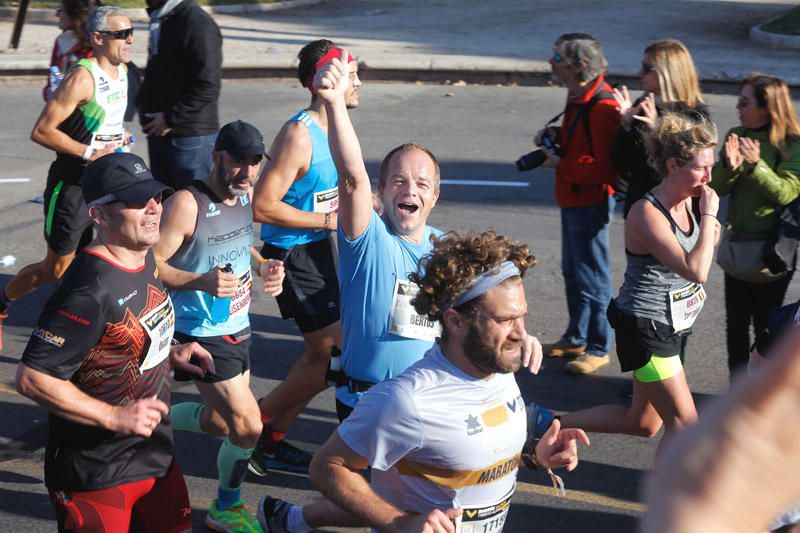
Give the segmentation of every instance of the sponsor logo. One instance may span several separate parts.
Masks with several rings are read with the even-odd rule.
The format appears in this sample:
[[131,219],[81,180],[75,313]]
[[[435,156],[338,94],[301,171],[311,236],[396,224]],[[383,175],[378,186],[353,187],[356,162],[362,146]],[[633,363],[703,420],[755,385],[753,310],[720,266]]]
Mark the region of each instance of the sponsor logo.
[[480,422],[478,418],[472,415],[468,415],[468,417],[464,420],[467,425],[467,435],[472,436],[477,434],[483,432],[483,427]]
[[515,399],[510,402],[506,402],[506,404],[508,408],[511,412],[516,412],[517,400]]
[[90,321],[84,318],[78,316],[74,314],[62,309],[58,309],[56,313],[82,325],[90,325]]
[[64,346],[65,340],[64,338],[53,333],[43,328],[37,326],[32,333],[33,336],[49,344],[60,348]]
[[135,163],[134,165],[135,173],[136,175],[147,172],[147,170],[143,165],[139,163]]
[[[249,223],[249,224],[231,231],[227,233],[219,235],[208,235],[207,240],[208,244],[211,246],[223,243],[242,235],[249,235],[253,233],[253,223]],[[216,211],[216,213],[220,213],[220,211]],[[208,213],[207,217],[211,215]]]
[[119,306],[123,305],[133,297],[137,295],[139,290],[135,290],[126,296],[118,299],[117,301]]
[[213,268],[218,264],[235,263],[240,257],[249,257],[250,253],[250,248],[248,244],[239,248],[231,249],[224,253],[219,254],[215,256],[208,256],[208,264],[209,268]]
[[210,218],[216,216],[217,216],[222,213],[221,212],[217,207],[215,203],[212,203],[214,202],[208,204],[208,211],[205,216],[206,218]]
[[249,197],[248,195],[244,195],[239,197],[241,206],[247,206],[250,202]]

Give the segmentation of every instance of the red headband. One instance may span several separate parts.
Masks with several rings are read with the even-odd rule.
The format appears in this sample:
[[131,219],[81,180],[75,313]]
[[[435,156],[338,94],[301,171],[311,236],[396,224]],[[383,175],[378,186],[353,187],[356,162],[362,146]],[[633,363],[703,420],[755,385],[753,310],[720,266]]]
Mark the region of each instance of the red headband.
[[[313,86],[313,79],[319,69],[335,58],[342,60],[341,56],[343,51],[342,48],[334,46],[317,62],[311,74],[306,78],[305,83],[306,88],[315,96],[316,92]],[[346,64],[356,59],[348,53],[347,56]]]

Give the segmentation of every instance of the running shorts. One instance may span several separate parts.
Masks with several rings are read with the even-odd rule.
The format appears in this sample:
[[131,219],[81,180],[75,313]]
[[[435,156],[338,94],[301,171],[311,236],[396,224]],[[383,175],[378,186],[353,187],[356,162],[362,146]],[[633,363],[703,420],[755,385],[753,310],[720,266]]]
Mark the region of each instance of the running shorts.
[[[189,381],[193,379],[207,383],[216,383],[226,381],[244,373],[251,368],[249,354],[251,343],[251,329],[248,327],[234,334],[208,337],[196,337],[184,334],[176,331],[173,337],[181,343],[197,342],[211,354],[214,360],[215,374],[208,374],[204,377],[200,378],[179,370],[175,370],[174,376],[177,381]],[[197,363],[193,358],[192,362]]]
[[329,238],[284,249],[265,243],[260,254],[265,258],[283,260],[285,269],[285,277],[281,294],[276,299],[283,319],[293,318],[303,334],[320,330],[340,320],[338,278],[336,268],[335,252]]
[[609,323],[615,331],[616,351],[623,372],[633,371],[647,365],[653,355],[658,355],[664,357],[683,354],[688,336],[692,329],[682,330],[679,335],[673,332],[671,326],[653,320],[625,314],[618,309],[613,299],[607,311],[607,316]]
[[175,533],[191,529],[191,510],[187,487],[182,473],[175,460],[163,478],[150,478],[105,489],[77,492],[49,490],[50,497],[56,513],[59,532],[124,533]]
[[65,255],[76,252],[90,242],[92,238],[92,228],[91,221],[88,215],[88,209],[83,197],[80,180],[84,167],[78,164],[56,160],[51,164],[44,194],[44,237],[49,248],[58,255]]

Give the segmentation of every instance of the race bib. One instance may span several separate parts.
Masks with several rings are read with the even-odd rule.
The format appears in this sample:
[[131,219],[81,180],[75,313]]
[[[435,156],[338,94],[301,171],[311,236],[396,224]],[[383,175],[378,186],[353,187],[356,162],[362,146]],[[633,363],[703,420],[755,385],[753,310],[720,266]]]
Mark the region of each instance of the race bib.
[[252,278],[250,268],[245,273],[240,276],[238,280],[237,292],[231,297],[230,312],[231,317],[235,316],[246,315],[248,312],[251,300],[252,282]]
[[171,341],[173,337],[175,326],[175,318],[174,311],[171,299],[167,296],[165,301],[142,317],[139,321],[150,339],[149,349],[140,366],[140,372],[143,372],[156,366],[169,356]]
[[442,334],[439,322],[432,321],[425,316],[417,314],[410,302],[418,292],[418,287],[406,280],[398,279],[395,284],[390,321],[390,332],[401,337],[420,340],[433,341]]
[[122,148],[124,140],[124,133],[116,133],[112,134],[108,133],[104,134],[100,133],[94,133],[91,143],[92,148],[96,150],[100,150],[108,145],[112,145],[116,148]]
[[682,288],[674,290],[669,292],[669,300],[670,312],[673,330],[677,332],[687,329],[691,327],[703,307],[706,298],[706,294],[702,285],[697,283],[692,283]]
[[485,506],[476,506],[469,508],[463,508],[461,516],[455,520],[456,533],[498,533],[502,532],[508,512],[513,491],[501,501],[497,503]]
[[317,213],[330,213],[338,210],[339,205],[338,190],[338,186],[327,190],[319,191],[314,193],[313,211]]

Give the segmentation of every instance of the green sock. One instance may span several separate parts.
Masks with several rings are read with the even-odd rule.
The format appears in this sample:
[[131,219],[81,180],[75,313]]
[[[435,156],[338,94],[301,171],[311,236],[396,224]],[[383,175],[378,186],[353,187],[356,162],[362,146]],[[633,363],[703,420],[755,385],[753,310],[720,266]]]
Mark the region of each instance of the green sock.
[[201,415],[204,405],[196,402],[186,402],[172,405],[169,413],[175,430],[188,431],[198,433],[202,433],[200,422]]
[[223,442],[218,453],[217,460],[217,464],[219,475],[219,482],[220,488],[227,490],[237,489],[242,485],[247,471],[247,467],[254,448],[242,448],[232,444],[227,437]]

